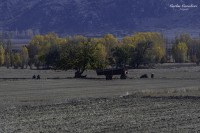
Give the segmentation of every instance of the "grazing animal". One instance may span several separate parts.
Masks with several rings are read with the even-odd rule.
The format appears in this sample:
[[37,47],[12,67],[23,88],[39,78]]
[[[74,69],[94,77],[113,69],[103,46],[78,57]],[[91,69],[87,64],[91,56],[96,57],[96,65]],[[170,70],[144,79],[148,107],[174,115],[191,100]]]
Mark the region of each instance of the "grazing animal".
[[32,79],[36,79],[36,76],[34,75],[33,74]]
[[40,75],[37,75],[37,79],[40,79]]
[[148,76],[149,75],[145,74],[141,76],[139,77],[141,78],[148,78]]
[[154,73],[152,73],[151,76],[151,78],[154,78]]

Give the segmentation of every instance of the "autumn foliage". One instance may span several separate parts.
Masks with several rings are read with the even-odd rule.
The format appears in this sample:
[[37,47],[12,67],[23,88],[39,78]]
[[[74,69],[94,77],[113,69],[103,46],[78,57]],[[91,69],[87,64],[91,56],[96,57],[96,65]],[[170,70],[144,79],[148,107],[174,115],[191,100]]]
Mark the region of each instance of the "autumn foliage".
[[[132,35],[126,36],[120,39],[111,34],[107,34],[103,36],[98,38],[93,37],[86,37],[79,35],[68,37],[59,37],[56,33],[51,33],[44,35],[35,35],[27,46],[23,46],[19,52],[15,51],[16,52],[11,51],[11,47],[10,42],[2,43],[0,45],[0,65],[10,66],[25,68],[27,68],[29,65],[31,69],[36,67],[38,69],[54,69],[67,70],[72,69],[76,70],[75,77],[81,77],[84,71],[88,69],[101,69],[110,67],[121,68],[127,67],[132,68],[149,67],[157,63],[161,63],[167,62],[166,55],[166,41],[162,34],[155,32],[139,32]],[[200,62],[200,45],[199,40],[193,39],[187,34],[182,34],[176,37],[172,44],[172,56],[175,62]]]

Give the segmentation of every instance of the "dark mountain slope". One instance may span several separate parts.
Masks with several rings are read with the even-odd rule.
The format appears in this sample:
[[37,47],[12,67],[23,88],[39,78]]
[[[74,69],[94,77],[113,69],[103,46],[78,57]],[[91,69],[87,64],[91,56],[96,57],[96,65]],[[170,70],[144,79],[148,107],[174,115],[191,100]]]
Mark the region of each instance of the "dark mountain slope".
[[179,8],[171,8],[170,5],[173,4],[177,4],[181,5],[184,4],[191,5],[191,4],[199,6],[200,2],[199,0],[141,0],[74,0],[11,0],[3,1],[5,0],[0,0],[0,28],[3,30],[24,30],[31,29],[35,30],[38,29],[44,33],[52,31],[60,33],[68,34],[83,33],[95,33],[117,32],[119,31],[124,32],[128,32],[144,30],[161,29],[188,28],[200,28],[200,7],[194,8],[190,8],[187,10],[182,10]]

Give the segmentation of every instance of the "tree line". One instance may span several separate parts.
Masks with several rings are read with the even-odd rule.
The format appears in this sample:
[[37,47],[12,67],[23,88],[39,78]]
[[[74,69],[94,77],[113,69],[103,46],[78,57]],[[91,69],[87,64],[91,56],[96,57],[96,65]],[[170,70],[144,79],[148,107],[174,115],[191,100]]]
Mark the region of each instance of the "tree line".
[[[110,67],[114,67],[118,68],[127,67],[133,68],[148,67],[152,66],[157,63],[163,63],[168,62],[168,58],[166,50],[166,41],[163,35],[159,33],[155,32],[141,32],[124,37],[120,40],[111,34],[107,34],[100,38],[90,38],[79,35],[74,36],[70,37],[60,37],[54,33],[50,33],[45,35],[38,35],[34,36],[28,45],[21,48],[21,50],[16,51],[12,49],[10,40],[4,42],[2,38],[0,41],[0,65],[3,66],[18,68],[19,67],[23,68],[27,68],[29,65],[31,69],[35,67],[38,69],[52,69],[67,70],[72,69],[76,70],[75,77],[80,77],[85,70],[90,69],[101,69]],[[172,56],[175,62],[195,62],[199,63],[200,59],[200,40],[196,39],[192,39],[188,34],[181,34],[175,38],[175,39],[172,43]]]

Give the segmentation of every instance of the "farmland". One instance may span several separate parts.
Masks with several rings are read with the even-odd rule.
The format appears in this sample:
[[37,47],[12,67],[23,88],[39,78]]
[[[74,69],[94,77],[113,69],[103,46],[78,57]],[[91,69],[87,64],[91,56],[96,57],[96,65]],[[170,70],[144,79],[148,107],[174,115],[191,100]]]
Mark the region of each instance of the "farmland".
[[[74,70],[66,71],[42,70],[17,69],[19,70],[12,69],[0,68],[0,132],[88,132],[174,132],[195,132],[200,130],[200,76],[200,67],[193,64],[166,64],[162,65],[157,65],[155,69],[137,69],[129,70],[128,80],[120,80],[118,75],[111,81],[106,81],[104,76],[97,77],[95,72],[90,70],[86,71],[87,79],[74,79]],[[138,78],[143,74],[150,74],[152,73],[156,74],[154,79],[142,79]],[[34,80],[30,78],[35,74],[41,76],[41,80]]]

